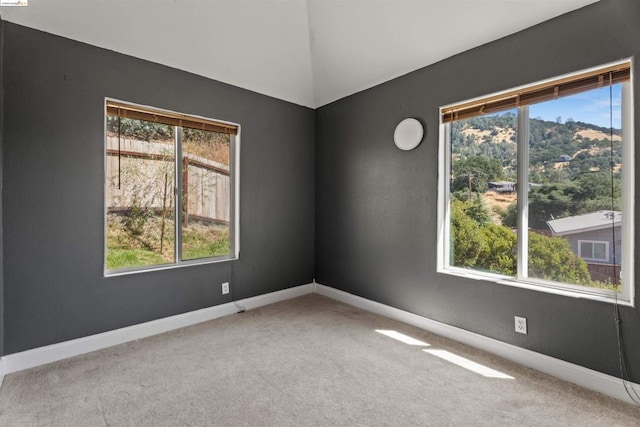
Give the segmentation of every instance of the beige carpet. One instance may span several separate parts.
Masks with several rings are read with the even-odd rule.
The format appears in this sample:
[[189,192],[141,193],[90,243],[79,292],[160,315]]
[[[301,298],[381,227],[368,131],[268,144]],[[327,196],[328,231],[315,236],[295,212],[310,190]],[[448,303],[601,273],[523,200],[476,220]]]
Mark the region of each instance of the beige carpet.
[[[142,426],[266,425],[283,426],[333,425],[446,426],[508,425],[555,426],[640,426],[640,408],[598,394],[397,322],[315,295],[310,295],[277,304],[7,376],[0,391],[0,426],[29,426],[36,425],[81,426],[121,425]],[[512,378],[485,377],[423,350],[445,350]],[[410,345],[375,330],[393,331],[423,342],[419,345]]]

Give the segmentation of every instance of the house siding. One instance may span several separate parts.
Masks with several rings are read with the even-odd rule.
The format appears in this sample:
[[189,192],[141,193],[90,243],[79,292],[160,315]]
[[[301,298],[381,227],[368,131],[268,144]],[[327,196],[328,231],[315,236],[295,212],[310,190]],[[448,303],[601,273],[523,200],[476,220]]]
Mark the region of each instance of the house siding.
[[618,265],[620,262],[622,252],[621,243],[621,231],[620,227],[615,227],[615,238],[617,243],[615,245],[615,253],[614,250],[614,246],[612,243],[613,238],[611,229],[594,230],[586,232],[561,236],[568,241],[574,253],[579,254],[579,240],[598,241],[609,242],[608,261],[606,262],[613,262],[614,258],[614,253]]

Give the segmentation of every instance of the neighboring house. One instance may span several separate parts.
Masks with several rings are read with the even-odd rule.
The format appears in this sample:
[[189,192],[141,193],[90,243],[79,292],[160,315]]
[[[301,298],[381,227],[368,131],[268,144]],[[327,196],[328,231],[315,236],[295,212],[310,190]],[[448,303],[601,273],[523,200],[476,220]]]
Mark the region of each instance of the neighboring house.
[[620,211],[601,210],[596,212],[546,221],[554,236],[564,237],[569,243],[575,253],[586,261],[593,280],[604,281],[610,281],[614,278],[620,279],[621,239],[621,232],[622,216]]
[[[494,191],[500,193],[511,193],[517,191],[517,183],[509,181],[500,181],[498,182],[488,182],[488,191]],[[528,186],[530,191],[533,188],[541,187],[542,184],[533,183],[529,183]]]
[[569,162],[573,159],[572,158],[570,155],[562,154],[564,155],[560,155],[558,159],[558,162]]
[[488,189],[499,193],[504,193],[509,192],[507,193],[515,192],[516,190],[516,184],[513,182],[503,181],[499,181],[501,182],[489,182],[488,185]]

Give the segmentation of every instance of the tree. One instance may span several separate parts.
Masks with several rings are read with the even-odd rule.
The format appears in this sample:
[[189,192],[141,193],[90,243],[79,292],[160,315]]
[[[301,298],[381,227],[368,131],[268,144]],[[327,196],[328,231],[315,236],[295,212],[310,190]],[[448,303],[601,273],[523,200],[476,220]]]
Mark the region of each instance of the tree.
[[107,131],[113,135],[119,135],[124,138],[130,138],[149,142],[156,140],[172,140],[174,137],[174,127],[167,124],[150,122],[145,120],[132,119],[123,117],[118,118],[117,116],[107,115]]
[[[585,174],[581,176],[575,181],[578,189],[573,195],[572,199],[575,201],[580,201],[602,199],[602,198],[611,200],[612,186],[612,181],[610,173],[606,172],[607,173],[595,173]],[[621,189],[619,176],[613,180],[614,194],[620,194]]]
[[488,210],[485,205],[484,201],[477,192],[474,198],[465,203],[464,207],[465,213],[468,216],[477,223],[481,227],[489,225],[491,222],[491,216]]
[[517,202],[513,202],[515,203],[510,204],[506,210],[501,216],[502,224],[507,227],[513,228],[517,227]]
[[466,214],[464,208],[464,202],[457,200],[452,200],[451,207],[451,230],[453,238],[453,245],[451,256],[451,263],[456,266],[463,267],[472,267],[476,265],[477,258],[481,251],[486,250],[484,247],[486,244],[477,223]]
[[517,262],[516,257],[516,234],[505,227],[491,223],[490,215],[481,199],[478,195],[475,199],[464,202],[457,200],[453,200],[451,210],[453,240],[452,265],[490,271],[508,275],[515,275]]
[[[469,212],[476,208],[474,200],[465,202],[453,199],[451,205],[452,251],[451,255],[452,265],[459,267],[469,268],[482,271],[489,271],[510,276],[515,276],[517,271],[517,234],[507,227],[489,222],[482,225],[470,216]],[[528,254],[529,276],[534,278],[586,285],[593,285],[585,261],[575,254],[565,239],[557,237],[549,237],[530,231],[529,236]]]
[[494,224],[489,224],[481,229],[484,240],[487,243],[479,254],[477,260],[477,265],[487,270],[511,276],[516,275],[517,265],[517,259],[516,255],[517,251],[516,245],[517,241],[516,234],[506,227]]
[[560,282],[587,285],[591,284],[591,280],[586,262],[575,254],[565,239],[557,237],[549,237],[533,232],[529,232],[529,255],[528,259],[529,269],[529,276],[541,279],[553,280]]
[[471,156],[466,158],[453,161],[452,168],[453,179],[451,191],[466,189],[471,192],[485,192],[489,181],[499,180],[503,178],[503,170],[501,162],[497,159],[492,159],[482,156]]

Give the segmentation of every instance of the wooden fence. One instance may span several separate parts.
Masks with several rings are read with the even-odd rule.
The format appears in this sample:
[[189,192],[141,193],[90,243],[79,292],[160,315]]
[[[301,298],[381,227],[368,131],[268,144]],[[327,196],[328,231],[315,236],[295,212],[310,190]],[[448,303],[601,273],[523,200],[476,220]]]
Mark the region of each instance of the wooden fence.
[[[172,210],[175,203],[174,198],[175,176],[173,145],[122,138],[118,147],[118,137],[107,137],[107,173],[106,202],[109,211],[126,211],[134,208],[160,210]],[[182,161],[183,171],[183,203],[188,212],[182,219],[186,222],[193,219],[223,223],[228,223],[230,219],[230,179],[228,166],[194,155],[183,155]]]

